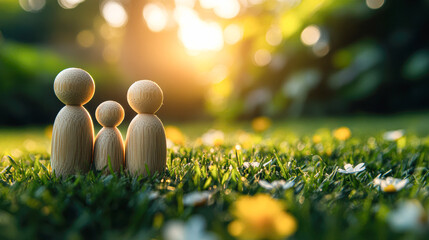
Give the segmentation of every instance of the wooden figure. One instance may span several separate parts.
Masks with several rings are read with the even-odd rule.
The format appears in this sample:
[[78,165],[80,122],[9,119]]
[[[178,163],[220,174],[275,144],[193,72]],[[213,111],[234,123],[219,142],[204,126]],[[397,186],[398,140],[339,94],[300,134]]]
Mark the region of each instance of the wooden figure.
[[96,170],[101,170],[105,167],[105,174],[107,174],[111,171],[108,167],[108,157],[110,157],[112,169],[115,172],[119,172],[121,167],[125,165],[125,156],[123,139],[121,134],[117,127],[124,119],[124,110],[120,104],[114,101],[106,101],[100,104],[96,110],[96,119],[103,127],[97,135],[95,140],[94,149],[94,163]]
[[148,80],[140,80],[131,85],[127,94],[127,100],[132,109],[139,114],[133,119],[128,128],[125,146],[125,155],[127,168],[132,175],[136,176],[140,175],[147,176],[146,164],[150,174],[164,171],[166,166],[166,139],[163,125],[159,118],[155,114],[161,106],[163,101],[163,93],[161,89],[155,82]]
[[93,80],[89,73],[81,69],[75,68],[69,68],[60,72],[56,77],[54,83],[54,91],[59,100],[67,105],[62,108],[56,117],[53,127],[51,153],[51,162],[52,170],[59,176],[65,176],[80,173],[85,173],[89,171],[92,160],[94,137],[93,123],[90,115],[84,107],[82,106],[91,100],[95,91],[95,85]]

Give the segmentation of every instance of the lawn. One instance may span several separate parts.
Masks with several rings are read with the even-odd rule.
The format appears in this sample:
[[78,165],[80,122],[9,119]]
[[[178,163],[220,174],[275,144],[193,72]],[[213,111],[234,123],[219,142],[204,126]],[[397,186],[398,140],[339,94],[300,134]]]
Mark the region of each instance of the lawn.
[[[0,166],[0,239],[244,239],[371,239],[429,239],[429,234],[429,114],[422,113],[384,117],[325,118],[275,121],[271,124],[264,119],[257,123],[244,122],[231,124],[219,123],[165,124],[170,139],[166,172],[154,173],[149,178],[132,178],[124,172],[107,176],[95,171],[65,179],[56,178],[50,171],[49,161],[50,129],[42,127],[19,129],[9,128],[0,130],[0,152],[2,159]],[[356,173],[344,174],[345,164],[355,165],[363,162],[365,169],[355,169]],[[399,179],[388,183],[382,182],[390,177]]]

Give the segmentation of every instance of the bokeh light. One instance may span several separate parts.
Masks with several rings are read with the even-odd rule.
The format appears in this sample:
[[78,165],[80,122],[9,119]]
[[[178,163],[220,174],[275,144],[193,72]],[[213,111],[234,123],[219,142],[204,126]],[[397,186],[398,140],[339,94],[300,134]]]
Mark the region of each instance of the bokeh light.
[[321,57],[325,56],[329,53],[330,47],[329,48],[329,43],[322,41],[320,41],[313,45],[312,49],[314,54],[319,57]]
[[261,50],[257,50],[254,55],[254,61],[257,66],[262,66],[260,67],[267,65],[271,62],[272,56],[271,58],[271,54],[268,50],[264,49],[259,49]]
[[46,4],[46,0],[19,0],[19,3],[21,7],[24,11],[31,12],[36,12],[41,10]]
[[224,80],[228,75],[228,68],[227,66],[223,64],[219,64],[214,67],[213,68],[209,73],[209,77],[212,83],[218,83]]
[[143,12],[143,16],[146,22],[149,29],[154,32],[159,32],[163,30],[166,26],[168,22],[168,14],[165,8],[159,4],[151,3],[149,3],[144,7]]
[[225,28],[224,33],[225,42],[228,44],[232,45],[235,44],[241,40],[243,36],[243,28],[236,24],[230,24]]
[[282,34],[281,29],[277,26],[273,26],[267,31],[266,35],[266,39],[267,43],[273,46],[275,46],[279,45],[282,41]]
[[377,9],[381,8],[384,4],[385,1],[383,0],[366,0],[366,6],[367,4],[368,8],[373,9]]
[[318,27],[314,25],[310,25],[303,30],[301,34],[301,40],[303,44],[310,46],[316,44],[319,40],[321,36],[321,32],[319,28]]
[[[110,67],[109,79],[99,85],[114,83],[123,89],[134,79],[146,77],[159,81],[169,98],[160,114],[182,119],[183,113],[173,105],[196,107],[202,113],[207,110],[214,117],[235,119],[261,116],[299,115],[318,111],[325,113],[332,109],[340,112],[369,105],[362,100],[373,101],[379,94],[391,98],[382,89],[387,83],[385,69],[378,66],[392,53],[390,68],[395,69],[395,81],[411,81],[423,83],[427,76],[428,56],[427,47],[421,45],[422,36],[415,37],[424,26],[424,21],[411,20],[405,11],[395,12],[399,9],[419,10],[404,3],[382,0],[348,1],[286,0],[176,0],[172,1],[106,0],[95,1],[75,0],[8,0],[0,2],[0,16],[3,26],[0,30],[4,35],[2,57],[14,59],[16,66],[37,62],[39,54],[63,60],[63,65],[68,64],[67,59],[77,59],[78,63],[105,70],[104,65]],[[314,69],[321,77],[314,86],[300,73]],[[207,99],[209,94],[214,99],[221,96],[221,106],[213,113]],[[283,94],[283,86],[300,90],[298,94]],[[394,22],[379,20],[390,14],[399,14]],[[320,101],[329,106],[325,108],[312,108],[311,104]],[[28,52],[12,57],[27,45],[32,48]],[[423,96],[410,94],[416,103],[422,103]],[[394,104],[386,101],[383,109],[395,109]],[[52,60],[46,71],[56,69],[53,65],[59,61]],[[392,51],[393,46],[402,49],[403,54],[396,56],[399,52]],[[126,104],[119,94],[112,93],[118,100]],[[375,29],[386,29],[383,37]],[[412,51],[404,47],[417,45]],[[174,86],[179,83],[181,90],[177,91]],[[295,81],[294,75],[302,76]],[[102,90],[109,94],[108,87]],[[48,48],[49,52],[45,53],[43,48]],[[16,69],[17,78],[21,76]],[[351,99],[346,103],[343,98]],[[259,101],[250,101],[250,97]],[[419,13],[422,19],[425,14]],[[229,111],[225,115],[222,110]]]
[[107,23],[113,27],[123,27],[126,23],[128,19],[128,17],[127,13],[124,8],[119,2],[113,1],[107,1],[102,4],[102,14]]
[[76,40],[79,45],[85,48],[91,47],[94,44],[95,38],[94,34],[89,30],[84,30],[80,32],[79,32],[76,37]]
[[99,28],[99,33],[104,39],[108,40],[112,39],[116,36],[118,35],[116,29],[112,28],[109,24],[105,23],[103,23]]
[[76,7],[81,3],[85,1],[86,0],[58,0],[58,3],[62,8],[67,9],[72,9]]
[[222,18],[229,19],[236,17],[240,11],[240,5],[238,1],[236,0],[217,0],[213,10],[216,15]]
[[176,6],[185,6],[183,7],[193,8],[195,4],[195,0],[174,0]]
[[201,6],[201,7],[207,9],[211,9],[215,7],[217,2],[217,0],[201,0],[199,1]]

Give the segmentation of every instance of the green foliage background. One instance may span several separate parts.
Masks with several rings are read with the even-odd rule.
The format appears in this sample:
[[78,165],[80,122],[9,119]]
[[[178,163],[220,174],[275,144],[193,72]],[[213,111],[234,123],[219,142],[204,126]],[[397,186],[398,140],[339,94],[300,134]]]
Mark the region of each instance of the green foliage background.
[[[179,46],[175,27],[158,34],[149,31],[143,21],[140,10],[146,2],[136,1],[122,1],[131,22],[123,29],[146,41],[139,46],[124,39],[123,48],[133,48],[130,58],[118,63],[105,62],[102,56],[103,48],[111,44],[96,34],[94,47],[82,48],[76,42],[76,34],[85,29],[96,31],[97,24],[104,21],[100,13],[100,1],[85,1],[74,9],[63,9],[54,1],[48,1],[41,11],[33,13],[23,11],[17,1],[5,0],[0,3],[0,124],[6,125],[37,124],[52,122],[61,105],[54,96],[51,86],[55,75],[62,69],[72,66],[82,67],[93,75],[97,85],[96,98],[87,106],[91,113],[102,100],[111,99],[119,101],[127,109],[127,116],[133,115],[125,100],[125,93],[130,83],[140,78],[152,77],[163,86],[166,96],[165,106],[159,114],[169,119],[196,119],[210,114],[219,118],[230,119],[248,118],[260,115],[275,117],[362,113],[389,113],[427,109],[429,84],[427,80],[429,65],[428,35],[423,31],[429,27],[427,13],[429,4],[428,0],[408,1],[386,1],[380,9],[372,10],[366,6],[365,1],[327,0],[320,1],[304,0],[292,7],[285,7],[273,0],[243,10],[236,18],[229,20],[216,18],[214,14],[195,7],[205,18],[217,21],[224,27],[228,24],[235,23],[243,26],[245,33],[242,41],[232,46],[225,46],[223,50],[201,62],[200,74],[209,72],[216,64],[232,61],[227,77],[222,82],[195,87],[196,83],[206,81],[194,73],[182,73],[178,66],[186,62],[192,69],[191,63],[196,60],[191,56],[171,55],[164,52],[163,48],[171,49],[170,45]],[[315,56],[311,47],[304,46],[300,40],[301,30],[310,25],[316,25],[321,29],[323,40],[329,43],[329,53],[322,57]],[[267,49],[281,64],[276,67],[274,63],[263,67],[256,66],[252,60],[254,52],[262,48]],[[281,28],[283,39],[280,45],[274,47],[267,44],[265,34],[273,24]],[[142,61],[141,68],[124,71],[124,65],[131,61]],[[174,7],[173,2],[163,1],[166,8]],[[138,47],[149,46],[142,52]],[[195,97],[185,101],[186,95]],[[232,60],[224,57],[232,55]]]

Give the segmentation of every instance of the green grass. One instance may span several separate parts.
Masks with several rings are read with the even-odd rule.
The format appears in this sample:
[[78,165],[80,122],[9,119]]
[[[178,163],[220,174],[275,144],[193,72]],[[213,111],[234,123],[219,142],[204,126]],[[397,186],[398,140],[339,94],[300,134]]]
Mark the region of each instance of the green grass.
[[[261,134],[252,133],[249,123],[227,124],[183,124],[179,126],[188,138],[187,144],[168,150],[167,171],[147,178],[133,178],[124,173],[117,175],[104,176],[97,172],[61,179],[55,178],[49,170],[49,139],[45,136],[43,128],[0,130],[0,148],[2,156],[0,167],[0,239],[95,239],[162,239],[166,224],[174,220],[186,221],[197,215],[202,216],[207,223],[206,230],[215,233],[219,239],[233,239],[226,228],[233,218],[229,208],[239,196],[266,193],[279,200],[287,207],[287,211],[297,219],[298,229],[291,239],[428,239],[428,224],[425,230],[397,232],[388,223],[389,214],[397,209],[401,202],[416,199],[429,212],[429,137],[429,118],[425,115],[411,115],[385,118],[358,118],[293,120],[275,123],[270,129]],[[373,180],[378,174],[409,180],[405,188],[395,193],[386,193],[373,186]],[[226,135],[225,144],[219,147],[210,147],[197,144],[194,140],[211,127],[222,129]],[[182,200],[185,195],[195,191],[211,191],[213,195],[210,201],[200,206],[185,206]],[[295,180],[295,186],[285,191],[279,190],[268,191],[259,186],[258,181],[263,179],[270,182],[278,179]],[[366,170],[358,174],[344,175],[336,171],[346,163],[358,164],[362,162],[366,164]],[[343,125],[350,127],[353,136],[345,141],[336,140],[330,134],[333,129]],[[385,130],[406,129],[406,135],[399,141],[388,141],[381,138]],[[266,163],[272,160],[271,164],[258,168],[244,168],[243,161]],[[236,151],[235,147],[243,131],[248,132],[246,142],[241,143],[242,151]],[[312,140],[313,134],[320,134],[322,141],[316,144]],[[154,192],[160,194],[154,198]]]

